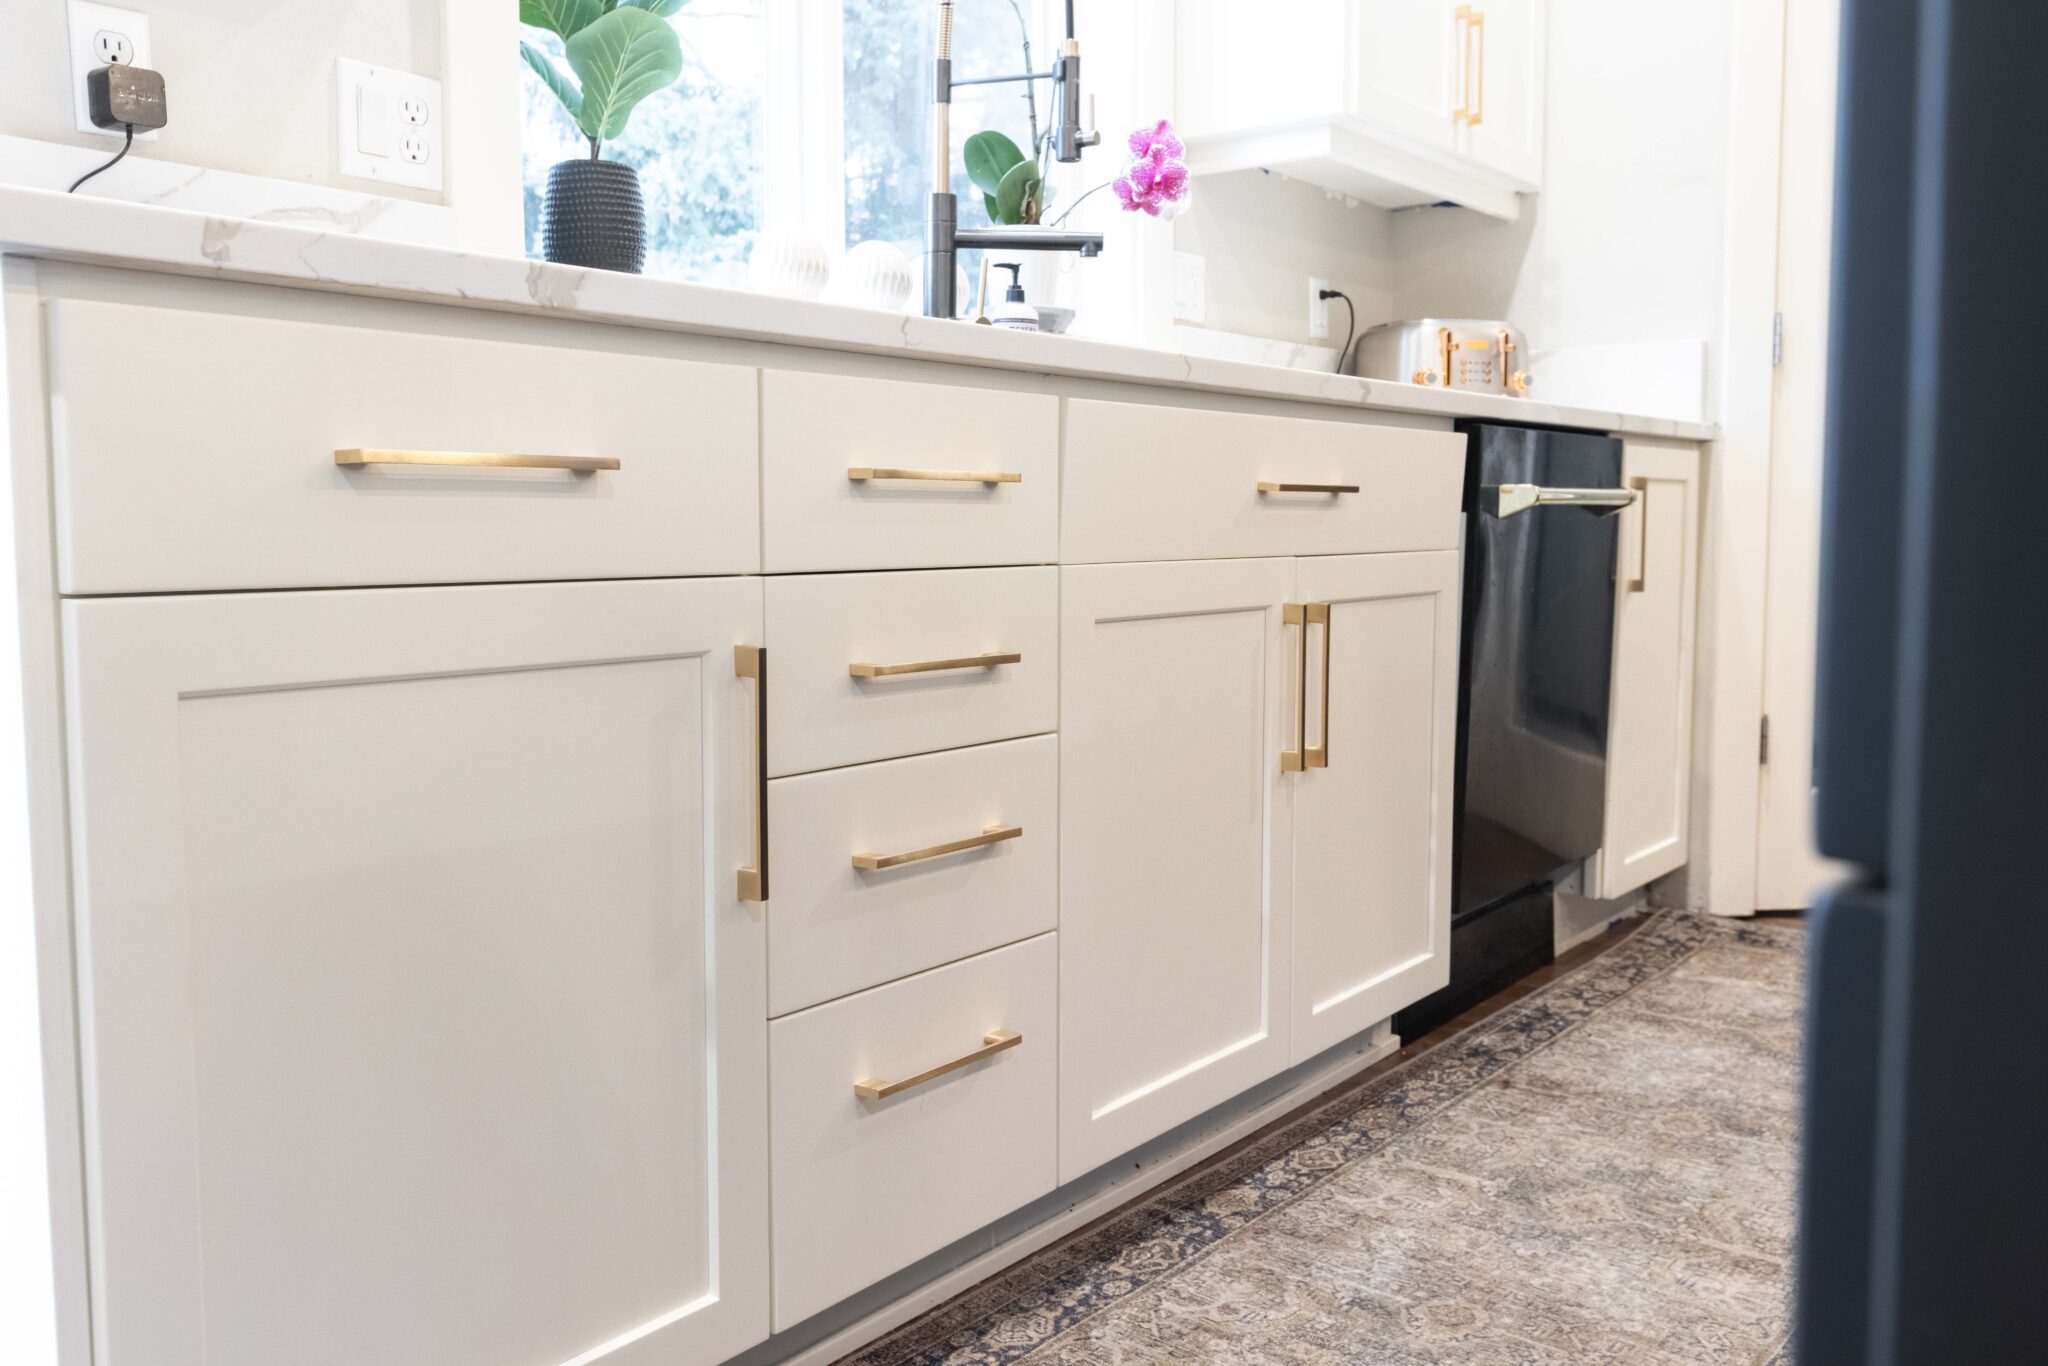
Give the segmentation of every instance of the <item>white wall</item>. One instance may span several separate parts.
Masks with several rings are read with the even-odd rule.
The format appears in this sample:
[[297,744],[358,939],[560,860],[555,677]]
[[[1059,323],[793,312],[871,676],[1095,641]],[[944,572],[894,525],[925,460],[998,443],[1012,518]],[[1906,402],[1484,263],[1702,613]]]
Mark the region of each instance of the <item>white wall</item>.
[[[1306,341],[1305,290],[1308,275],[1331,277],[1361,302],[1361,326],[1394,318],[1453,316],[1507,319],[1524,329],[1536,360],[1566,349],[1678,342],[1705,343],[1707,373],[1692,386],[1712,395],[1721,336],[1732,14],[1722,8],[1623,0],[1574,0],[1549,6],[1545,189],[1522,198],[1521,220],[1507,223],[1456,207],[1387,211],[1343,204],[1313,187],[1251,172],[1199,179],[1193,211],[1174,225],[1174,246],[1207,257],[1207,328],[1295,342]],[[1662,346],[1652,364],[1689,353]]]
[[1452,207],[1406,210],[1394,214],[1395,310],[1401,317],[1454,316],[1508,319],[1525,331],[1534,356],[1576,347],[1708,340],[1707,393],[1716,390],[1721,317],[1732,16],[1724,7],[1617,0],[1573,0],[1548,6],[1549,71],[1544,190],[1523,198],[1523,218],[1510,224]]
[[1355,302],[1359,329],[1393,319],[1398,278],[1391,218],[1387,211],[1335,197],[1318,187],[1253,170],[1202,178],[1195,182],[1193,207],[1171,226],[1174,248],[1204,257],[1206,282],[1204,328],[1334,348],[1344,344],[1345,315],[1342,301],[1330,300],[1331,328],[1328,338],[1311,340],[1308,330],[1308,279],[1325,278]]
[[[438,202],[442,196],[345,179],[337,171],[335,60],[346,57],[439,78],[443,75],[441,0],[130,0],[149,16],[154,63],[166,76],[169,123],[154,143],[139,143],[135,154],[204,168]],[[117,145],[107,138],[76,132],[69,66],[68,10],[64,0],[0,0],[0,134],[110,151]]]

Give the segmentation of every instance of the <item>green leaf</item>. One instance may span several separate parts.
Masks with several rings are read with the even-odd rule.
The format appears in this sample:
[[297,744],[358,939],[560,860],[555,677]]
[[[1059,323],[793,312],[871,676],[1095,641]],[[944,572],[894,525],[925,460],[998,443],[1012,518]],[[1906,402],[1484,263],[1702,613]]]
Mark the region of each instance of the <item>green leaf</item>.
[[983,196],[986,213],[991,223],[999,223],[997,200],[994,195],[984,192]]
[[659,17],[666,18],[673,16],[685,7],[689,0],[617,0],[618,4],[645,10]]
[[552,91],[573,119],[578,115],[582,102],[582,94],[573,81],[557,67],[547,55],[529,43],[522,41],[520,45],[521,53],[527,63]]
[[1003,176],[995,192],[995,197],[998,214],[997,221],[1005,225],[1017,225],[1026,222],[1022,208],[1027,198],[1036,199],[1041,183],[1036,164],[1027,160],[1018,162]]
[[963,147],[963,162],[972,182],[986,193],[996,194],[1004,178],[1017,165],[1026,161],[1026,157],[1011,139],[999,132],[982,130],[967,138]]
[[565,42],[569,64],[581,81],[583,99],[577,122],[586,136],[606,140],[616,139],[623,131],[633,109],[641,100],[677,81],[683,67],[679,40],[668,22],[638,7],[623,7],[597,19]]
[[566,40],[602,16],[607,7],[602,0],[520,0],[520,23],[547,29]]

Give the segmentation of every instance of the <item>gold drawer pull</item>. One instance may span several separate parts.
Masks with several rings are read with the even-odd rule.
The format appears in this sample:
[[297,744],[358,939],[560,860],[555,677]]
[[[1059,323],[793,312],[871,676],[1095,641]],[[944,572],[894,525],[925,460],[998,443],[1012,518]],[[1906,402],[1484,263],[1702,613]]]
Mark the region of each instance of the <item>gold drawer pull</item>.
[[1021,663],[1021,653],[985,653],[981,655],[892,664],[853,663],[848,665],[850,676],[862,678],[876,678],[910,674],[978,668],[991,669],[1000,665]]
[[1021,1033],[1005,1030],[996,1030],[983,1036],[983,1046],[972,1052],[909,1077],[893,1081],[874,1078],[856,1082],[854,1086],[855,1095],[864,1100],[879,1100],[886,1099],[1019,1045],[1024,1041]]
[[1627,581],[1626,591],[1630,593],[1644,593],[1647,587],[1647,564],[1649,500],[1650,492],[1648,478],[1635,477],[1627,480],[1628,486],[1636,492],[1640,511],[1638,522],[1638,562],[1636,575]]
[[847,472],[850,481],[859,482],[887,480],[982,483],[987,484],[1010,484],[1021,483],[1023,476],[1020,472],[988,472],[872,467],[850,467]]
[[856,853],[850,857],[853,868],[869,871],[883,870],[1018,838],[1024,833],[1022,827],[990,826],[978,835],[949,842],[914,851],[888,855],[880,855]]
[[768,654],[766,647],[735,645],[734,650],[735,677],[753,679],[756,684],[756,725],[754,739],[754,824],[755,842],[753,867],[740,867],[737,873],[738,898],[744,902],[764,903],[769,899],[768,718],[767,704]]
[[603,470],[619,470],[622,464],[617,458],[482,452],[374,449],[353,448],[334,451],[336,466],[356,468],[383,464],[555,469],[586,473]]
[[1261,481],[1256,485],[1260,494],[1275,493],[1315,493],[1335,495],[1360,492],[1359,485]]

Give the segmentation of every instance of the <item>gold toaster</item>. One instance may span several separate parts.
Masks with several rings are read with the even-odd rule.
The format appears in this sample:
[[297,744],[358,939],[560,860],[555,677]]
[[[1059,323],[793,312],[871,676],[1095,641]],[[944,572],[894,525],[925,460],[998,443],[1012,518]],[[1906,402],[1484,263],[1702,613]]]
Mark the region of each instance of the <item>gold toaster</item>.
[[1505,322],[1467,319],[1424,319],[1376,325],[1362,333],[1351,355],[1348,373],[1369,378],[1402,381],[1424,386],[1523,397],[1532,386],[1522,332]]

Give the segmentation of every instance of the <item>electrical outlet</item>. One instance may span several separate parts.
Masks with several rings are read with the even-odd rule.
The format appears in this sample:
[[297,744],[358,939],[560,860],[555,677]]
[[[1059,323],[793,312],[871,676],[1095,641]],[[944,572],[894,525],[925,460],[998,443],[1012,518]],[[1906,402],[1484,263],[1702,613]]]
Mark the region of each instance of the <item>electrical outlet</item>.
[[1321,292],[1330,288],[1329,279],[1311,277],[1308,282],[1309,299],[1308,336],[1313,339],[1327,338],[1330,334],[1329,300],[1320,297]]
[[1205,322],[1205,258],[1195,253],[1175,251],[1173,255],[1174,275],[1173,307],[1175,320],[1199,324]]
[[[68,0],[69,53],[75,122],[78,131],[119,140],[126,136],[121,129],[102,129],[91,123],[85,78],[93,71],[108,65],[129,65],[156,70],[152,58],[148,15],[141,12],[86,0]],[[137,132],[137,141],[155,140],[156,130]]]
[[337,122],[339,137],[339,171],[346,176],[430,190],[442,189],[441,86],[438,80],[345,59],[337,61]]

